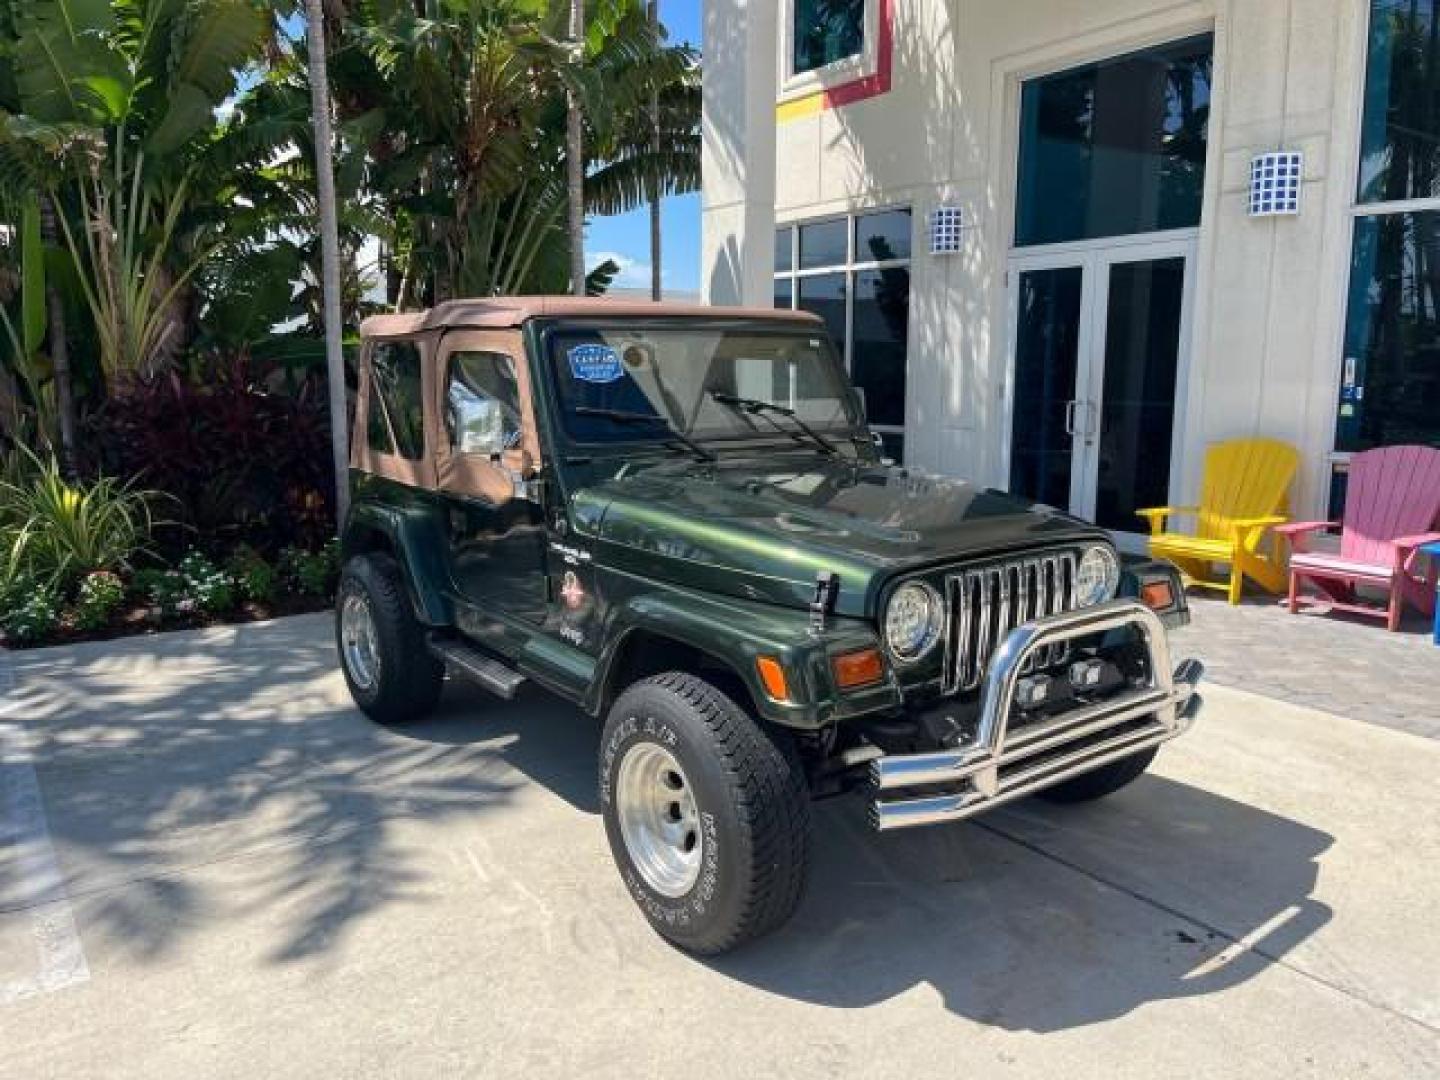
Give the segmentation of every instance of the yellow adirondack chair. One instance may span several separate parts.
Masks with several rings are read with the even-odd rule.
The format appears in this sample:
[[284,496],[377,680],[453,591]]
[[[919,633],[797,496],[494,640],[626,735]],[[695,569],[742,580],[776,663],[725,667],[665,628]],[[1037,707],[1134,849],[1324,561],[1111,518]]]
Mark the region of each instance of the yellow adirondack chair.
[[[1153,555],[1171,560],[1180,568],[1188,584],[1227,592],[1231,604],[1239,604],[1245,576],[1272,593],[1282,593],[1287,585],[1277,539],[1272,533],[1269,553],[1261,550],[1269,528],[1287,522],[1288,489],[1298,466],[1298,451],[1284,443],[1265,438],[1215,443],[1207,452],[1199,507],[1168,507],[1137,510],[1138,515],[1148,520],[1151,532],[1150,550]],[[1169,519],[1184,516],[1195,519],[1194,534],[1169,531]],[[1229,564],[1228,581],[1211,578],[1212,564]]]

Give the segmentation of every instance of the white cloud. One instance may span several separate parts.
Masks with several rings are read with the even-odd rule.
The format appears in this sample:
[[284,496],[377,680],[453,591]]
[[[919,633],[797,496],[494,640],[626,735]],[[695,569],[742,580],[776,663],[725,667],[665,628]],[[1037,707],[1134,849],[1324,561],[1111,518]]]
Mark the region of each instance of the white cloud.
[[652,267],[648,261],[642,261],[618,252],[608,251],[589,252],[588,261],[591,270],[608,260],[614,262],[621,269],[612,285],[621,288],[635,288],[648,287],[651,282]]

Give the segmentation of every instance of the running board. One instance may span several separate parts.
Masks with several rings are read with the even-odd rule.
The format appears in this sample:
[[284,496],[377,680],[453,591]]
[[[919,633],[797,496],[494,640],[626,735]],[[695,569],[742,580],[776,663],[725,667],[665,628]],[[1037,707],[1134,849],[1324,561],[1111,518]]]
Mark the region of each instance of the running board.
[[429,644],[430,651],[437,657],[443,660],[451,670],[478,684],[495,695],[507,700],[513,699],[518,689],[526,680],[525,676],[498,661],[463,643],[449,640],[431,640]]

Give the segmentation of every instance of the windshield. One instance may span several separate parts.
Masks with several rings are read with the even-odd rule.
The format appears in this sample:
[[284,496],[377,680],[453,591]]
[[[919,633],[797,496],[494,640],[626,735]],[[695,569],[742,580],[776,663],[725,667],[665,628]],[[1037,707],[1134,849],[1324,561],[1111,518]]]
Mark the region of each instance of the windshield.
[[551,336],[550,354],[566,432],[581,443],[667,441],[677,433],[698,441],[762,436],[795,438],[806,430],[845,437],[862,427],[853,395],[826,338],[812,332],[695,328],[565,330]]

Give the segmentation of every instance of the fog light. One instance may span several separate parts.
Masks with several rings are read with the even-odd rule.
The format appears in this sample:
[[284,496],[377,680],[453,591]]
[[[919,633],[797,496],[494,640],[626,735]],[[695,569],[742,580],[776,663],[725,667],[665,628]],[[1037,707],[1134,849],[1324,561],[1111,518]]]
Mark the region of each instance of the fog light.
[[1174,606],[1175,600],[1171,583],[1168,579],[1149,582],[1142,585],[1140,591],[1140,598],[1145,605],[1155,611],[1164,611]]
[[1050,698],[1050,680],[1048,676],[1037,675],[1022,678],[1016,683],[1015,700],[1021,709],[1031,709],[1043,704]]
[[1099,686],[1103,680],[1105,666],[1103,661],[1097,660],[1086,660],[1073,663],[1069,669],[1069,679],[1072,686],[1078,690],[1092,689]]

